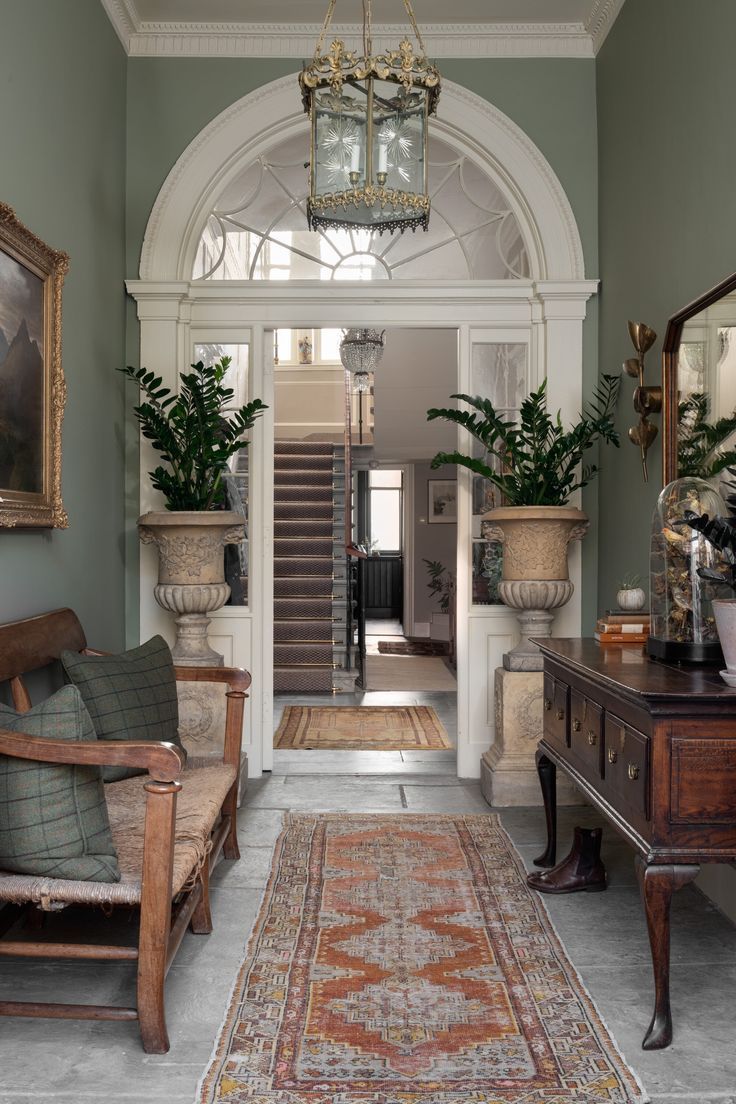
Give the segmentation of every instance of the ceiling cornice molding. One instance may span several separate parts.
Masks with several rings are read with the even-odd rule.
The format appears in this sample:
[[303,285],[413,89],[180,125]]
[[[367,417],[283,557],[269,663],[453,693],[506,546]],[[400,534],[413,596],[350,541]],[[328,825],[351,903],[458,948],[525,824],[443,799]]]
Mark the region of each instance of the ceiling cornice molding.
[[597,55],[622,8],[626,0],[594,0],[590,16],[586,19],[585,28],[591,37],[594,54]]
[[[320,24],[294,23],[234,23],[138,22],[128,34],[127,51],[133,57],[235,57],[304,58],[311,57],[321,29]],[[554,57],[594,58],[592,33],[581,23],[518,23],[499,24],[492,27],[487,24],[424,24],[422,34],[429,56],[441,58],[495,58]],[[405,24],[380,24],[374,26],[374,48],[394,47],[407,30]],[[363,28],[357,24],[332,24],[331,35],[359,44]],[[102,0],[121,38],[120,21],[113,13],[133,9],[132,0]],[[621,4],[624,0],[597,0],[597,6]]]
[[102,0],[102,4],[126,52],[131,54],[131,39],[138,33],[142,23],[136,10],[134,0]]

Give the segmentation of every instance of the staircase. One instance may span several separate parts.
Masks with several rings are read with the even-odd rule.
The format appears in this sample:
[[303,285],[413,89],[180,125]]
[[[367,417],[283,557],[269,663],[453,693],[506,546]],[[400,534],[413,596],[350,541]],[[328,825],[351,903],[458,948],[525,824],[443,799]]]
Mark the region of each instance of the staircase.
[[333,474],[334,445],[323,442],[277,440],[274,453],[274,693],[324,693],[333,691]]

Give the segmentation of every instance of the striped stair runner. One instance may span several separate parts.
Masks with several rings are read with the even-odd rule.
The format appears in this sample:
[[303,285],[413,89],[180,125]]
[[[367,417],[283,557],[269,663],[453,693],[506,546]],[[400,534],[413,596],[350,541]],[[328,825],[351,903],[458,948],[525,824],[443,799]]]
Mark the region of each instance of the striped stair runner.
[[274,692],[279,693],[324,693],[332,690],[333,650],[333,445],[329,443],[276,440],[274,463]]

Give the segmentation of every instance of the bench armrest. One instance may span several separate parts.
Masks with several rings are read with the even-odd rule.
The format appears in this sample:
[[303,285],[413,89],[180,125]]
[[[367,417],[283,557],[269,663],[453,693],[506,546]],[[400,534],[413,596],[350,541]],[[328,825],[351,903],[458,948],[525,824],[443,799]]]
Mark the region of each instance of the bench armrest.
[[155,781],[166,783],[177,779],[185,763],[183,753],[173,744],[162,742],[134,741],[58,741],[0,729],[0,754],[40,762],[75,765],[118,766],[146,769]]
[[244,692],[248,690],[251,684],[251,674],[243,668],[217,667],[202,667],[174,666],[176,681],[209,682],[224,683],[228,685],[231,691]]
[[[222,666],[214,667],[186,666],[174,665],[174,671],[177,682],[201,682],[224,683],[228,688],[225,694],[227,698],[223,761],[236,769],[238,782],[240,777],[243,716],[246,693],[251,684],[251,674],[243,668]],[[111,654],[86,647],[82,650],[83,654],[93,656],[103,656]]]

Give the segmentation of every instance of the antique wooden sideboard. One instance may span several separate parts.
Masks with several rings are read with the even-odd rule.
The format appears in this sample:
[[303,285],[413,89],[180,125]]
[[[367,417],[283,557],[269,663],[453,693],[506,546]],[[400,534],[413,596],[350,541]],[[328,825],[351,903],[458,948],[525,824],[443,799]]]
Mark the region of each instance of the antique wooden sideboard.
[[556,768],[561,768],[636,851],[635,861],[647,920],[655,983],[655,1012],[642,1044],[645,1049],[660,1049],[672,1041],[672,1024],[669,995],[670,906],[673,893],[696,877],[701,863],[736,861],[736,690],[726,686],[715,669],[670,665],[647,658],[642,647],[601,645],[591,639],[537,640],[544,656],[544,727],[536,758],[547,818],[548,841],[546,850],[536,861],[538,866],[553,867],[556,859]]

